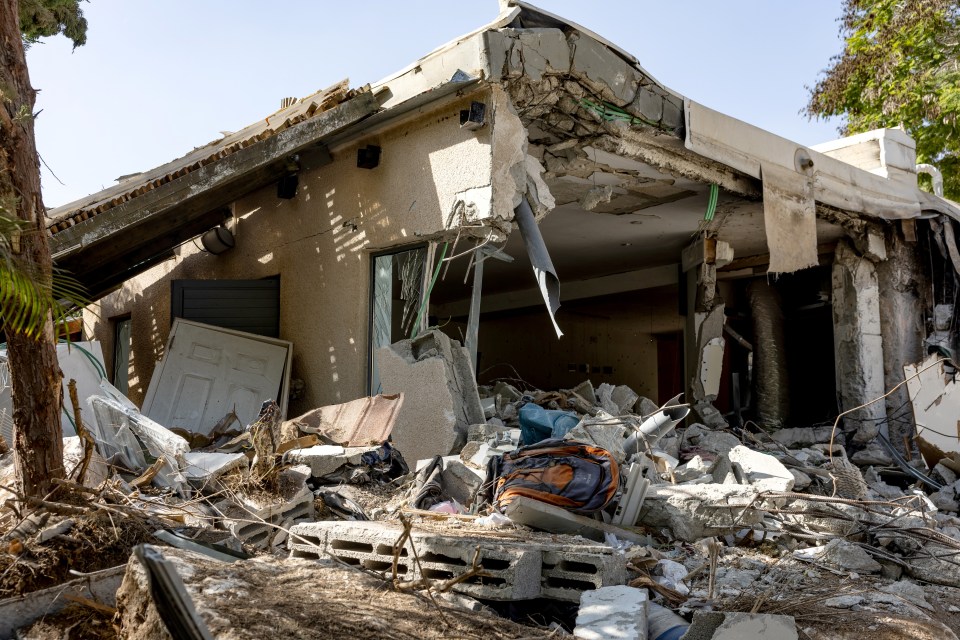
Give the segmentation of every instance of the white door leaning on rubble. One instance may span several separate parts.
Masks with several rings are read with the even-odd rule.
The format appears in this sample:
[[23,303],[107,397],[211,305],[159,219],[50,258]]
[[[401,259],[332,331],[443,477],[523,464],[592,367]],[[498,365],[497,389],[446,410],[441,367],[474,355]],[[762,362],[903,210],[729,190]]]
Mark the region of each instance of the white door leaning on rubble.
[[177,319],[172,329],[166,352],[151,380],[143,407],[143,413],[167,428],[178,427],[194,432],[207,434],[234,407],[243,427],[256,420],[262,401],[272,399],[283,405],[279,397],[289,351],[290,343]]

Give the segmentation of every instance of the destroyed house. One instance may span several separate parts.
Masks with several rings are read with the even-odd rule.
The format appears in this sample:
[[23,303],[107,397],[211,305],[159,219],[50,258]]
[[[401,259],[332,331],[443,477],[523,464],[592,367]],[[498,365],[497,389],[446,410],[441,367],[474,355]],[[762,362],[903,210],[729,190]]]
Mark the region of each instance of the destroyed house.
[[[466,345],[478,383],[510,378],[542,389],[571,388],[583,380],[623,384],[660,403],[683,391],[699,421],[709,426],[750,419],[768,426],[808,426],[869,402],[904,380],[903,366],[919,361],[929,346],[952,347],[954,273],[960,266],[953,230],[960,206],[919,189],[913,141],[899,130],[882,130],[807,148],[688,100],[656,81],[632,55],[587,29],[522,2],[510,2],[496,20],[441,47],[381,82],[350,89],[346,82],[283,106],[279,111],[156,169],[122,178],[115,186],[49,212],[53,258],[86,285],[96,302],[85,316],[85,336],[101,341],[112,382],[138,404],[144,400],[176,317],[293,343],[286,394],[289,415],[382,391],[377,350],[434,326]],[[861,445],[886,430],[898,444],[911,427],[906,388],[846,416],[844,426]],[[254,416],[262,398],[244,397],[242,380],[224,388],[192,373],[164,399],[174,425],[215,392]],[[211,355],[222,345],[200,345]]]

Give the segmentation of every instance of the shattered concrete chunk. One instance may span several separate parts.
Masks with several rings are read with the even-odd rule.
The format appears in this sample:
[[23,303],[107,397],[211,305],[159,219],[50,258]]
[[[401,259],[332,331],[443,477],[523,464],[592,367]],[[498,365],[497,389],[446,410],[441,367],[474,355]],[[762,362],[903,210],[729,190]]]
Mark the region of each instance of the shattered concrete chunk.
[[853,454],[850,458],[852,463],[862,466],[868,466],[872,465],[881,466],[889,466],[893,464],[893,459],[887,451],[879,441],[875,440],[862,449]]
[[726,612],[715,612],[697,611],[694,615],[693,621],[684,638],[688,640],[797,640],[798,636],[795,620],[792,616]]
[[573,636],[587,640],[647,640],[647,607],[648,597],[647,590],[620,585],[606,587],[582,593]]
[[794,478],[794,490],[802,490],[808,487],[812,484],[812,478],[805,473],[796,469],[789,469]]
[[668,529],[674,537],[685,541],[694,542],[705,537],[726,534],[761,523],[763,515],[756,500],[759,492],[756,488],[748,486],[712,484],[690,485],[658,485],[649,487],[638,521],[647,526]]
[[789,491],[793,488],[795,480],[791,472],[773,456],[750,449],[741,445],[732,448],[727,455],[732,463],[739,463],[751,484],[765,491]]
[[460,448],[465,442],[469,425],[485,423],[468,351],[439,331],[434,330],[411,340],[404,340],[376,351],[383,390],[388,393],[403,393],[405,399],[393,429],[392,438],[397,448],[406,459],[415,460],[447,455]]
[[864,596],[854,595],[843,595],[826,599],[823,604],[828,607],[842,609],[848,609],[861,604],[864,600]]
[[832,429],[829,427],[808,427],[806,428],[787,428],[779,429],[773,432],[772,437],[774,440],[790,448],[803,447],[818,443],[828,443],[830,439]]
[[879,573],[882,567],[878,562],[858,545],[839,538],[836,538],[827,543],[823,550],[821,558],[828,563],[849,571],[860,573]]

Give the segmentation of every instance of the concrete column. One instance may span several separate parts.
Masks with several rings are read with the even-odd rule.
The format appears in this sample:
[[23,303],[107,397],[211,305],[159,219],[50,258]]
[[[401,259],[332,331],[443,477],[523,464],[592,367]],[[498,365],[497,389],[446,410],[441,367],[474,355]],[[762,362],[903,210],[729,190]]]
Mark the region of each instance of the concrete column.
[[[880,326],[883,350],[884,386],[888,391],[904,380],[903,366],[920,361],[924,354],[924,313],[928,302],[926,294],[929,290],[929,277],[919,256],[916,243],[909,243],[902,237],[896,227],[892,227],[887,234],[887,260],[876,264],[879,289]],[[886,412],[888,417],[889,433],[886,424],[881,430],[899,450],[903,448],[904,436],[912,436],[912,413],[905,385],[886,398]]]
[[[884,394],[884,360],[880,321],[880,291],[875,264],[855,251],[847,241],[843,240],[837,246],[832,272],[832,298],[836,376],[841,408],[845,411],[866,403]],[[875,438],[886,416],[885,404],[881,401],[849,414],[844,420],[845,431],[854,432],[854,443],[865,444]]]
[[684,347],[688,385],[687,401],[691,404],[701,423],[711,428],[726,428],[728,425],[713,403],[717,396],[725,343],[723,336],[724,316],[724,302],[716,292],[716,264],[702,262],[686,271],[688,300]]

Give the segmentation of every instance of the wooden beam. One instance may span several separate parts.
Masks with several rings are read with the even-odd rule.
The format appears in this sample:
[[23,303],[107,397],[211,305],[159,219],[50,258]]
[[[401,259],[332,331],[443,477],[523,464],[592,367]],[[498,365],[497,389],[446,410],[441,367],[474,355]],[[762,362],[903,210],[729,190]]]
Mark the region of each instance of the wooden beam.
[[97,261],[113,260],[122,256],[130,244],[142,244],[168,231],[171,224],[170,213],[177,210],[180,223],[225,205],[246,194],[279,179],[288,170],[286,164],[289,157],[321,144],[324,137],[332,135],[374,113],[379,108],[372,93],[364,93],[315,117],[290,127],[280,133],[211,163],[56,234],[51,239],[51,250],[57,263],[71,257],[90,252],[95,246]]
[[[727,272],[731,272],[749,268],[761,267],[769,265],[770,259],[770,254],[758,254],[760,255],[749,256],[735,259],[718,271]],[[817,246],[817,252],[819,256],[826,255],[832,255],[836,249],[836,243],[828,243],[826,244],[821,244]]]

